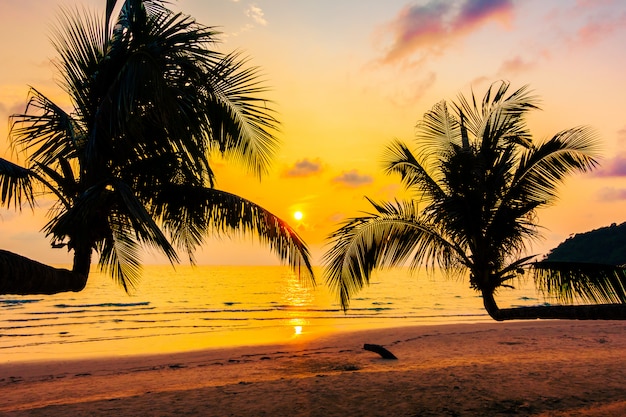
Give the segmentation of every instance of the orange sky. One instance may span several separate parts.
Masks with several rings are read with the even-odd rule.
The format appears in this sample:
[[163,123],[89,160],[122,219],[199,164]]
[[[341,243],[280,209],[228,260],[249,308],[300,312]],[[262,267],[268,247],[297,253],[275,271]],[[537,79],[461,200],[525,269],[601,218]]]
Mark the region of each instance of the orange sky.
[[[539,0],[410,1],[346,0],[334,1],[247,0],[178,0],[173,7],[195,17],[200,23],[218,27],[223,33],[220,51],[243,50],[251,59],[251,64],[261,67],[273,91],[266,96],[275,101],[282,127],[282,145],[270,173],[260,182],[240,167],[218,162],[218,188],[237,193],[261,205],[298,227],[319,262],[326,236],[336,228],[339,221],[368,209],[364,196],[386,200],[401,196],[398,179],[381,174],[380,160],[384,146],[395,137],[410,142],[415,124],[434,103],[474,91],[480,98],[491,82],[508,79],[514,88],[527,84],[542,98],[542,111],[531,114],[530,123],[537,140],[567,128],[588,124],[598,131],[604,146],[604,160],[598,173],[571,179],[564,185],[558,205],[538,213],[545,239],[534,247],[533,253],[544,253],[572,234],[626,220],[626,77],[626,2],[606,0],[551,1]],[[67,100],[55,84],[56,74],[50,61],[55,55],[47,40],[60,4],[102,11],[105,0],[73,1],[22,0],[18,3],[0,0],[0,151],[7,149],[8,115],[23,110],[29,84],[66,105]],[[67,263],[71,260],[65,251],[51,249],[40,229],[45,225],[45,201],[36,213],[0,209],[0,247],[46,262]],[[231,264],[277,263],[270,252],[246,241],[210,241],[197,257],[200,263]],[[300,222],[292,217],[297,209],[305,215]],[[158,261],[148,254],[146,262]],[[8,151],[3,157],[16,159]]]

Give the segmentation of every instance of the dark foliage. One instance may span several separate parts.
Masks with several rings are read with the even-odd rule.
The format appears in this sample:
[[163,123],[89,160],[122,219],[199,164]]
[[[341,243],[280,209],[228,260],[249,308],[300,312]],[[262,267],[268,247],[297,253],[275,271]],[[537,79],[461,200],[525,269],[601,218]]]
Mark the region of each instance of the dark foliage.
[[570,237],[549,252],[544,259],[545,262],[572,262],[589,263],[609,265],[626,265],[626,222],[619,225],[613,224],[609,226],[600,228],[583,233],[576,234]]

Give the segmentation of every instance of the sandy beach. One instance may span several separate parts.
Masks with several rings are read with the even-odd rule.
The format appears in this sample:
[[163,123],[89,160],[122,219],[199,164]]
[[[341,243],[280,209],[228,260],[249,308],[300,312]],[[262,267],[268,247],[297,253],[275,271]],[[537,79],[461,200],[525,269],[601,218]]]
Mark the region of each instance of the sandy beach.
[[[525,322],[425,326],[342,333],[313,338],[305,336],[283,345],[241,347],[152,356],[133,356],[71,361],[23,363],[5,363],[0,366],[0,416],[309,416],[613,416],[626,415],[626,322],[531,321]],[[376,353],[362,349],[365,343],[383,345],[397,356],[397,360],[384,359]]]

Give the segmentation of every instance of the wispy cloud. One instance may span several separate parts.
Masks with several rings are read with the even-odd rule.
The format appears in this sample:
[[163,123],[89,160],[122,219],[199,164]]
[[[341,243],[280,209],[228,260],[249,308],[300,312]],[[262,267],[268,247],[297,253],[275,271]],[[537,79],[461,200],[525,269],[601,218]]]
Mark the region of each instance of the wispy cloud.
[[612,35],[619,30],[623,30],[626,23],[626,13],[615,16],[608,16],[604,18],[593,19],[578,29],[576,38],[577,44],[593,45]]
[[332,182],[338,184],[352,188],[354,188],[373,183],[373,177],[369,175],[361,174],[355,169],[349,171],[345,171],[340,175],[332,179]]
[[293,166],[289,167],[283,171],[282,176],[285,177],[306,177],[318,174],[323,171],[323,165],[320,159],[310,160],[306,158],[296,162]]
[[626,126],[625,126],[617,132],[617,139],[619,144],[624,145],[626,144]]
[[572,48],[583,46],[588,47],[614,35],[616,31],[624,30],[626,23],[626,8],[624,3],[620,1],[602,0],[578,0],[573,6],[557,7],[546,15],[546,26],[563,35],[562,43]]
[[245,11],[246,16],[247,16],[253,19],[256,23],[261,25],[264,26],[268,23],[264,16],[264,13],[262,9],[255,4],[250,4]]
[[626,200],[626,189],[621,188],[619,189],[611,187],[606,187],[598,191],[597,196],[597,200],[605,202],[612,202],[617,201]]
[[485,23],[492,21],[507,21],[512,17],[513,7],[513,0],[466,0],[462,2],[454,2],[446,0],[432,0],[424,4],[417,4],[404,7],[393,21],[386,25],[383,30],[384,34],[391,37],[390,45],[381,61],[385,63],[394,63],[411,56],[421,60],[433,55],[442,53],[454,40],[475,30]]
[[413,82],[409,82],[409,85],[397,90],[394,96],[390,97],[390,101],[396,106],[400,108],[404,108],[412,106],[420,100],[435,83],[437,78],[436,73],[431,71],[422,78],[416,78]]
[[[244,24],[237,30],[228,34],[221,35],[225,38],[233,37],[237,37],[247,32],[253,31],[255,27],[260,26],[266,26],[268,23],[263,10],[257,5],[253,3],[246,5],[242,5],[240,6],[243,13],[249,20]],[[240,0],[230,0],[234,3],[240,3]]]

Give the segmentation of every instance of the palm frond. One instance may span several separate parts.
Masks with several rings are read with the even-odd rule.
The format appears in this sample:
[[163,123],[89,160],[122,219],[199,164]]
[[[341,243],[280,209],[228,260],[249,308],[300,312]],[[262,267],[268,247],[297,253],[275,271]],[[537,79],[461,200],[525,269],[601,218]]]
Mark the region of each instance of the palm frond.
[[274,116],[270,101],[258,98],[258,94],[267,91],[259,78],[259,71],[255,68],[243,68],[248,60],[240,58],[240,53],[232,53],[227,55],[211,69],[206,87],[208,98],[206,106],[213,136],[219,145],[219,150],[227,156],[239,161],[259,177],[266,172],[279,143],[275,133],[278,129],[278,121]]
[[[436,200],[442,198],[445,194],[438,182],[439,177],[433,178],[431,175],[432,171],[429,172],[404,143],[396,140],[386,147],[383,159],[383,164],[386,174],[391,174],[395,173],[400,174],[403,184],[407,190],[414,190],[419,199],[430,200]],[[440,171],[436,171],[432,174],[435,174]]]
[[115,180],[110,182],[117,201],[116,210],[117,215],[126,217],[133,229],[136,237],[140,242],[154,247],[158,249],[167,256],[170,261],[174,262],[178,262],[178,256],[168,240],[159,227],[153,218],[140,201],[129,186],[124,182],[119,180]]
[[531,261],[537,257],[536,255],[531,255],[522,257],[515,260],[507,266],[499,271],[499,275],[500,285],[505,285],[506,282],[514,278],[524,274],[529,267],[532,263]]
[[315,283],[308,248],[297,232],[281,219],[255,203],[230,193],[211,188],[171,184],[164,188],[160,197],[160,211],[155,212],[164,224],[165,230],[169,232],[174,243],[187,249],[189,253],[209,235],[256,235],[260,242],[268,246],[282,261],[286,261],[303,278]]
[[523,192],[528,200],[544,205],[552,203],[557,198],[557,189],[562,183],[566,177],[574,173],[586,172],[591,170],[598,164],[597,157],[597,135],[593,130],[587,127],[578,127],[560,132],[555,135],[549,140],[526,152],[520,159],[512,187],[517,192]]
[[[10,135],[13,145],[31,152],[30,159],[49,166],[59,159],[71,159],[76,157],[76,149],[84,135],[80,128],[69,114],[38,91],[31,87],[29,94],[29,100],[24,114],[15,114],[10,117],[11,126]],[[30,113],[33,108],[35,113]]]
[[415,141],[421,151],[420,158],[440,157],[448,152],[452,144],[461,145],[462,141],[460,126],[460,122],[449,113],[447,104],[444,100],[433,106],[430,110],[425,113],[422,119],[416,125]]
[[459,115],[463,114],[466,119],[466,125],[473,138],[480,141],[481,148],[486,149],[495,148],[504,144],[512,142],[525,147],[531,146],[532,138],[526,126],[524,114],[533,109],[537,109],[538,99],[530,93],[528,86],[524,86],[507,96],[511,84],[505,81],[493,84],[487,91],[479,106],[473,93],[471,103],[461,94],[455,106]]
[[573,262],[542,261],[534,264],[534,279],[537,288],[547,295],[554,297],[562,302],[571,303],[577,300],[593,303],[626,303],[626,268],[621,266]]
[[30,207],[34,208],[35,204],[33,186],[31,179],[31,171],[18,165],[4,159],[0,158],[0,202],[8,207],[12,204],[16,210],[21,207],[24,198]]
[[[123,234],[120,230],[116,233],[108,222],[115,220],[120,225],[124,218],[124,225],[128,227],[134,235],[134,239],[143,244],[154,247],[159,250],[173,262],[178,262],[178,256],[168,240],[141,202],[137,198],[130,187],[122,181],[114,179],[99,183],[86,191],[75,201],[71,207],[53,219],[45,226],[44,231],[55,240],[62,241],[69,236],[74,240],[71,245],[95,244],[105,239],[114,239],[113,233]],[[106,217],[102,213],[109,213]]]
[[109,237],[98,243],[96,249],[100,253],[99,264],[101,271],[109,273],[116,282],[128,293],[135,289],[140,279],[142,270],[140,262],[139,244],[134,237],[131,226],[126,218],[122,216],[113,215],[109,217],[109,224],[111,228],[111,233]]
[[38,163],[35,164],[35,169],[46,177],[47,177],[52,181],[45,181],[49,189],[56,194],[60,201],[65,207],[69,208],[74,197],[76,197],[79,191],[79,185],[75,178],[72,170],[68,161],[64,159],[59,159],[60,173],[50,166]]
[[52,44],[60,58],[54,62],[62,81],[61,85],[70,96],[78,113],[78,118],[84,121],[89,120],[90,113],[97,104],[93,91],[106,86],[101,85],[102,73],[105,67],[104,62],[108,34],[102,20],[96,13],[87,10],[77,8],[75,9],[62,9],[52,33]]
[[373,270],[379,268],[401,266],[409,262],[412,268],[438,265],[445,269],[460,265],[457,249],[442,237],[433,225],[419,219],[416,205],[412,202],[383,203],[379,204],[369,200],[376,211],[365,216],[350,219],[329,237],[331,248],[324,256],[325,274],[327,284],[338,294],[343,308],[347,309],[351,296],[368,284]]

